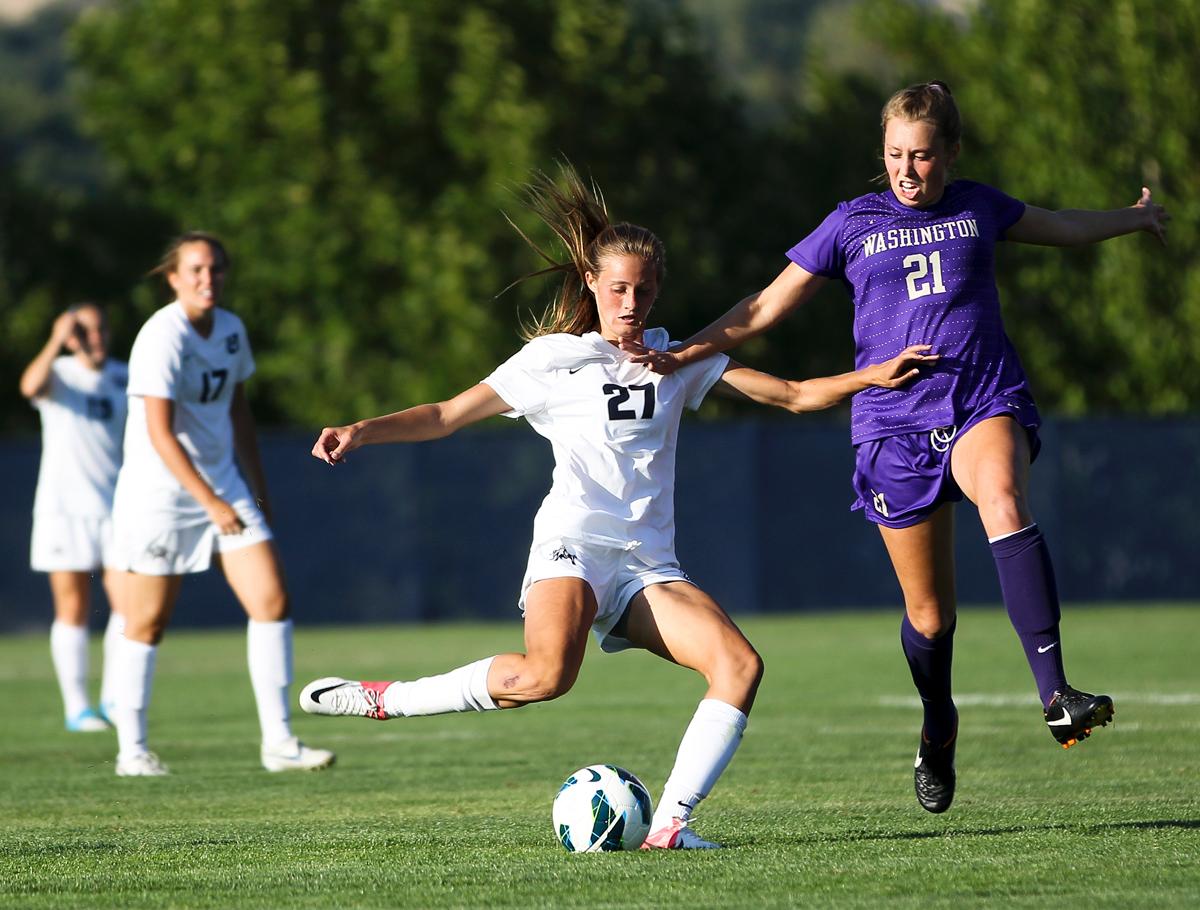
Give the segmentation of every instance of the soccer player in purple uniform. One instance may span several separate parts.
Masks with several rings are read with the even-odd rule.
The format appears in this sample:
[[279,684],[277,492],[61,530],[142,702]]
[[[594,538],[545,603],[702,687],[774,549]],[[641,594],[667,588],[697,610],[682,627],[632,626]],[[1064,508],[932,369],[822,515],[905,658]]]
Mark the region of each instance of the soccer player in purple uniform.
[[1051,735],[1067,748],[1113,717],[1113,699],[1076,690],[1066,682],[1059,632],[1060,612],[1050,553],[1028,505],[1028,469],[1037,452],[1040,420],[1023,368],[1003,328],[995,279],[994,244],[1002,240],[1053,246],[1079,245],[1146,230],[1163,240],[1167,215],[1145,188],[1134,206],[1110,211],[1050,211],[1025,204],[981,183],[947,178],[960,150],[960,116],[949,88],[942,81],[913,85],[893,95],[882,111],[883,147],[889,189],[840,204],[815,231],[787,252],[791,262],[767,289],[748,297],[681,347],[669,352],[629,349],[658,372],[668,372],[763,333],[810,298],[828,279],[841,278],[853,295],[857,365],[885,359],[913,343],[931,344],[939,364],[901,390],[867,389],[853,396],[852,441],[856,448],[855,503],[879,528],[906,601],[900,639],[925,711],[914,776],[917,800],[930,813],[948,810],[957,784],[954,763],[958,716],[951,694],[951,663],[956,617],[952,504],[965,496],[977,506],[996,562],[1004,603],[1033,671]]

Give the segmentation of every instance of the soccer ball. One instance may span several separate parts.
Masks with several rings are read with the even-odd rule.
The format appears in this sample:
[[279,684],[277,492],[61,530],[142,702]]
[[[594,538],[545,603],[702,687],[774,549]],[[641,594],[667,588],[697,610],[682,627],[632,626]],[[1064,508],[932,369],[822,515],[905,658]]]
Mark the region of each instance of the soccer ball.
[[557,837],[564,848],[571,852],[588,853],[638,849],[648,835],[652,817],[652,800],[646,788],[638,778],[627,770],[611,765],[593,765],[578,770],[563,783],[553,803],[552,819]]

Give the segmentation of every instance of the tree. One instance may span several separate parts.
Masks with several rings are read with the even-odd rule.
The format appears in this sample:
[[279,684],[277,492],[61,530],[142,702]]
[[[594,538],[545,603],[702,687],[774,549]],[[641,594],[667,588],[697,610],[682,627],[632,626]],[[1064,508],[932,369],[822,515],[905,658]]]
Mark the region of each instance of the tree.
[[67,305],[87,299],[107,304],[118,343],[127,348],[133,327],[127,308],[130,280],[144,265],[158,243],[169,224],[104,180],[102,157],[79,133],[76,108],[68,90],[64,34],[77,11],[62,3],[0,29],[0,312],[4,320],[0,338],[0,431],[34,428],[37,414],[17,395],[18,377],[29,359],[44,344],[54,317]]
[[1041,402],[1050,410],[1071,414],[1108,411],[1176,413],[1192,409],[1200,394],[1200,265],[1193,253],[1200,219],[1199,123],[1189,113],[1200,108],[1200,6],[1194,3],[1165,4],[1150,0],[1115,0],[1099,12],[1095,4],[1046,0],[993,0],[967,6],[967,14],[942,12],[936,4],[869,0],[859,7],[858,28],[890,56],[894,68],[888,84],[879,84],[880,100],[903,84],[940,77],[951,85],[964,115],[964,148],[958,168],[960,175],[993,183],[1013,195],[1045,208],[1114,208],[1133,203],[1145,183],[1173,214],[1166,250],[1145,234],[1068,252],[1021,246],[1002,250],[997,263],[1008,330],[1023,357]]
[[503,209],[534,236],[544,236],[519,207],[512,186],[562,154],[599,181],[617,218],[647,224],[667,242],[671,274],[661,316],[685,335],[761,282],[779,260],[780,247],[763,245],[757,225],[786,211],[796,184],[774,137],[748,128],[739,101],[722,90],[686,18],[617,0],[480,0],[451,4],[435,0],[303,0],[285,5],[263,0],[116,2],[85,15],[75,31],[75,54],[83,73],[87,122],[132,187],[182,226],[212,229],[227,238],[233,255],[230,296],[254,338],[261,379],[252,388],[268,416],[306,423],[331,422],[443,396],[476,382],[517,347],[517,310],[540,307],[549,290],[522,284],[496,301],[498,291],[540,264],[499,214]]

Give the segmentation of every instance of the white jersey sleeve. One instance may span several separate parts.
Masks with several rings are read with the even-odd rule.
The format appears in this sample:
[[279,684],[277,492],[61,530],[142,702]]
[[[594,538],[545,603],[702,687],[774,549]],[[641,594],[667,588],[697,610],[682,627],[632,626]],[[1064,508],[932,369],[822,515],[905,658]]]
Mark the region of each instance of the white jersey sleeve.
[[240,332],[241,344],[237,352],[239,356],[236,375],[236,382],[243,382],[250,378],[256,372],[256,365],[251,348],[248,335],[239,318],[236,323],[238,334]]
[[686,393],[685,406],[692,410],[697,410],[712,387],[721,377],[727,368],[730,358],[724,353],[714,355],[681,368],[678,372],[685,384]]
[[178,399],[185,337],[169,321],[160,317],[149,320],[136,337],[130,356],[128,395],[174,400]]
[[555,377],[555,336],[543,336],[530,341],[483,380],[511,409],[503,415],[514,419],[537,413],[545,408]]

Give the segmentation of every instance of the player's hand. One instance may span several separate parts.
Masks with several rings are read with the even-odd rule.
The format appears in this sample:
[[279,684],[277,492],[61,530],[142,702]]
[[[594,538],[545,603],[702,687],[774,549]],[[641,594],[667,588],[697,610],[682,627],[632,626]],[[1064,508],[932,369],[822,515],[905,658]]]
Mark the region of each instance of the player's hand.
[[1133,207],[1142,210],[1144,221],[1143,230],[1153,234],[1165,245],[1166,223],[1170,220],[1170,216],[1162,206],[1152,202],[1151,191],[1148,187],[1142,187],[1142,195]]
[[54,320],[51,332],[51,340],[59,349],[69,346],[68,342],[77,337],[77,329],[78,323],[76,313],[72,312],[64,312]]
[[218,529],[219,533],[226,535],[241,534],[245,529],[245,525],[231,505],[222,499],[215,498],[204,507],[210,520]]
[[891,389],[896,388],[916,378],[921,373],[920,364],[937,362],[939,355],[926,353],[933,347],[927,344],[909,346],[897,356],[887,361],[869,366],[862,370],[863,379],[872,386]]
[[330,465],[334,465],[344,460],[344,456],[361,444],[358,438],[361,428],[358,424],[339,427],[323,428],[311,452],[314,457]]
[[669,375],[679,369],[683,365],[675,354],[669,351],[662,351],[647,347],[639,342],[622,339],[619,344],[620,349],[630,355],[631,362],[646,365],[652,372],[665,375]]

